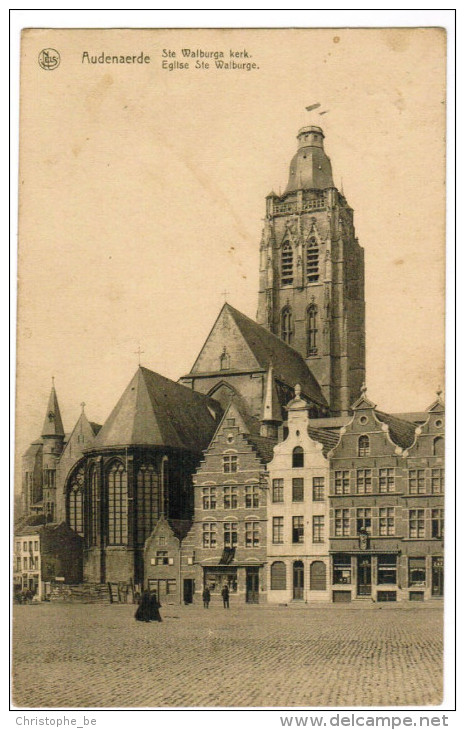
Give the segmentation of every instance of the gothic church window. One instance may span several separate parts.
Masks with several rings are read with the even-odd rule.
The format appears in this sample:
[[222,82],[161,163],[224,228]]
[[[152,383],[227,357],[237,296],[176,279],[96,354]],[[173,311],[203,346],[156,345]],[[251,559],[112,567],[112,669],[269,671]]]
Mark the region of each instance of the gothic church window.
[[74,475],[70,484],[68,498],[68,508],[69,526],[82,537],[84,534],[83,511],[84,503],[84,469],[80,468]]
[[100,527],[100,499],[99,488],[98,469],[94,466],[90,473],[91,512],[91,544],[96,546]]
[[282,310],[281,317],[281,339],[285,342],[290,345],[292,344],[293,332],[293,322],[292,311],[290,307],[286,307]]
[[318,351],[317,344],[317,307],[315,304],[311,304],[307,310],[307,356],[311,356],[316,355]]
[[108,484],[108,539],[110,545],[123,545],[127,543],[128,534],[127,511],[128,502],[127,487],[127,474],[121,462],[114,462],[109,471],[107,476]]
[[312,236],[309,240],[307,246],[307,282],[309,283],[318,282],[319,278],[319,251],[317,242],[315,237]]
[[293,285],[293,254],[292,247],[288,241],[283,244],[281,256],[281,286],[289,285]]
[[154,466],[150,463],[142,464],[138,471],[137,476],[137,542],[142,545],[152,532],[152,531],[159,514],[159,478]]

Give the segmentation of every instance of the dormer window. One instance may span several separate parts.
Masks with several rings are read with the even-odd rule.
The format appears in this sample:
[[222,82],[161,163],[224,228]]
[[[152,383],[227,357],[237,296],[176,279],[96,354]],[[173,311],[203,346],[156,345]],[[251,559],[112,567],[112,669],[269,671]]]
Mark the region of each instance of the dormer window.
[[361,457],[368,456],[370,453],[370,443],[368,435],[363,435],[359,437],[358,446],[358,456]]

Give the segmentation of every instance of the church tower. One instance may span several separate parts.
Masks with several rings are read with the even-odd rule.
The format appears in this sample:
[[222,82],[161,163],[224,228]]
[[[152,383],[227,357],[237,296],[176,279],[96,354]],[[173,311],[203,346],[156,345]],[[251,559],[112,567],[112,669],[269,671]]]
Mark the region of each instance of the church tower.
[[353,213],[342,192],[338,191],[333,182],[331,163],[324,149],[324,135],[320,126],[305,126],[297,132],[298,148],[291,162],[288,183],[283,196],[272,192],[266,197],[266,214],[260,249],[260,276],[257,321],[281,338],[303,356],[317,380],[333,414],[347,413],[358,396],[365,377],[364,253],[355,236]]
[[42,458],[43,478],[42,486],[43,494],[43,511],[48,522],[54,522],[57,516],[56,477],[58,463],[63,450],[65,435],[57,397],[54,385],[53,383],[47,409],[41,436],[43,444]]

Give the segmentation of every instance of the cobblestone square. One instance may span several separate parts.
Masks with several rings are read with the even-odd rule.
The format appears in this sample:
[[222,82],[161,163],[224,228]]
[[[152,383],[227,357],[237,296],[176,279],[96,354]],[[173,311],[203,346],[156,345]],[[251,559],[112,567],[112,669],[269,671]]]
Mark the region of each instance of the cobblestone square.
[[42,604],[15,607],[13,633],[13,704],[20,707],[243,707],[383,705],[434,705],[442,702],[443,614],[439,604],[381,606],[377,603],[366,607],[336,605],[292,607],[234,606],[228,611],[213,603],[208,611],[199,606],[162,606],[163,624],[135,622],[133,605]]

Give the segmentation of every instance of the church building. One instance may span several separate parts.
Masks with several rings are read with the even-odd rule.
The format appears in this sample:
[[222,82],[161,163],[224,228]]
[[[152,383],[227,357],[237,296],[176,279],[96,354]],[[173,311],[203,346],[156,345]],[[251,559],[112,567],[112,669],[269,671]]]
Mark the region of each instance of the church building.
[[[228,584],[232,602],[275,603],[296,601],[415,600],[443,596],[444,405],[440,396],[426,412],[391,415],[379,410],[366,396],[365,347],[364,254],[355,233],[352,208],[334,183],[321,127],[308,125],[297,132],[297,150],[290,164],[288,184],[282,195],[268,194],[261,242],[257,322],[225,302],[191,368],[177,383],[140,365],[102,427],[88,420],[84,406],[71,433],[65,433],[54,384],[51,391],[42,432],[23,455],[22,514],[17,527],[19,535],[30,526],[62,524],[80,540],[79,574],[72,578],[90,584],[116,583],[134,588],[155,587],[162,601],[198,601],[206,585],[214,597]],[[31,577],[17,573],[16,583],[27,584]]]

